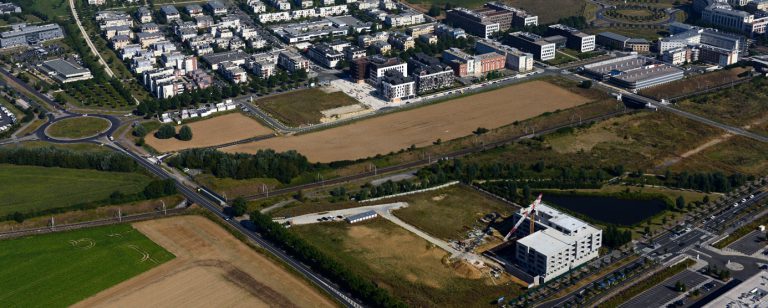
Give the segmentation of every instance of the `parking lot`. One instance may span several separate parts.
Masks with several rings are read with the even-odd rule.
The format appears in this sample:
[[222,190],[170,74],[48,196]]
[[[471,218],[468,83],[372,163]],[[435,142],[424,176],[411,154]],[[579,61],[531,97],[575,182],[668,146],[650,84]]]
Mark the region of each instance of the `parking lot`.
[[662,307],[668,302],[682,294],[674,290],[674,285],[679,281],[685,284],[690,289],[695,287],[705,282],[708,278],[698,273],[688,270],[686,270],[678,274],[669,278],[662,283],[657,285],[624,303],[624,304],[619,307],[626,308],[637,308],[658,307]]
[[751,255],[757,252],[766,247],[765,234],[757,230],[755,230],[736,241],[727,246],[729,248],[747,255]]

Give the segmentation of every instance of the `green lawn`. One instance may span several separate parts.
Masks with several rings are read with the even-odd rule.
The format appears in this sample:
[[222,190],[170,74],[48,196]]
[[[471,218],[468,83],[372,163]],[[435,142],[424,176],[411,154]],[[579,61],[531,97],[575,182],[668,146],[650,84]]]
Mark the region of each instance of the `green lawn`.
[[0,203],[0,215],[6,215],[17,211],[22,213],[37,210],[65,207],[81,203],[102,200],[108,198],[113,191],[120,191],[127,194],[139,192],[151,181],[150,177],[136,173],[106,172],[91,170],[37,167],[39,166],[23,166],[0,164],[0,195],[3,199]]
[[172,254],[160,247],[129,225],[113,225],[103,227],[13,239],[0,241],[0,269],[0,307],[66,307],[174,258]]
[[94,136],[108,129],[110,124],[107,120],[95,117],[74,117],[55,122],[48,127],[47,132],[51,137],[59,138],[78,139]]
[[342,92],[337,92],[327,93],[319,89],[314,88],[305,90],[295,91],[262,99],[256,101],[257,105],[277,118],[285,124],[292,126],[298,126],[304,124],[317,124],[323,116],[321,111],[333,108],[350,105],[359,104],[356,100]]
[[24,12],[34,11],[38,11],[48,16],[51,20],[56,17],[63,16],[71,16],[68,0],[46,0],[28,1],[20,1],[14,2],[21,6]]
[[404,201],[409,203],[409,207],[394,211],[395,215],[405,221],[434,236],[444,239],[457,239],[464,236],[463,232],[473,225],[483,216],[492,212],[498,212],[504,216],[511,215],[514,210],[511,206],[486,196],[470,188],[463,186],[451,186],[453,187],[398,198],[398,201]]

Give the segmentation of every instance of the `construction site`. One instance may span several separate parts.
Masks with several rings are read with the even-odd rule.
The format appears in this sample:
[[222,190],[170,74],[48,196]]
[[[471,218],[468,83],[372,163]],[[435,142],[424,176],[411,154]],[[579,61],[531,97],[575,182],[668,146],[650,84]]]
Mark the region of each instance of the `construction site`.
[[602,230],[598,229],[581,220],[571,216],[541,202],[542,194],[529,206],[521,209],[513,215],[496,223],[492,223],[490,227],[505,235],[502,242],[494,247],[482,252],[484,256],[497,262],[503,266],[505,270],[526,283],[528,287],[533,287],[549,281],[569,271],[598,257],[600,248],[602,244]]

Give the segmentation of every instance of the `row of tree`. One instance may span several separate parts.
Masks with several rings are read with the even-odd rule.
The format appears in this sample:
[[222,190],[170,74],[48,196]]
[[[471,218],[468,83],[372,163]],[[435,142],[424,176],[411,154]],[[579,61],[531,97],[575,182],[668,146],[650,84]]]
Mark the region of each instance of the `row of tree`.
[[4,216],[0,216],[0,221],[8,221],[13,220],[20,223],[29,218],[42,216],[61,213],[77,210],[88,210],[107,205],[112,205],[121,204],[143,200],[148,200],[176,194],[177,191],[174,180],[167,179],[165,180],[154,180],[147,184],[141,192],[130,194],[126,194],[119,191],[115,191],[107,198],[103,200],[79,203],[70,206],[50,208],[25,212],[21,212],[17,211]]
[[666,186],[698,190],[706,192],[728,192],[734,188],[741,186],[754,178],[740,173],[736,173],[726,176],[722,172],[702,173],[694,173],[692,174],[684,171],[676,174],[665,173],[664,185]]
[[278,223],[272,221],[272,218],[255,210],[250,216],[256,231],[309,266],[314,270],[338,284],[341,288],[352,293],[369,305],[375,307],[407,307],[404,303],[393,297],[384,289],[380,288],[372,282],[355,274],[342,264],[328,256],[310,244]]
[[611,249],[615,249],[630,242],[632,239],[632,235],[630,230],[621,230],[615,226],[609,225],[603,232],[603,246]]
[[304,173],[314,170],[318,167],[312,164],[302,155],[295,151],[290,151],[278,153],[271,149],[261,150],[254,154],[237,153],[233,154],[220,152],[214,149],[189,149],[181,152],[167,161],[171,166],[179,168],[201,169],[205,172],[212,174],[218,177],[224,177],[238,179],[261,178],[274,178],[283,183],[289,183],[294,178]]
[[138,169],[138,165],[129,157],[123,154],[112,152],[79,152],[51,147],[46,148],[0,148],[0,163],[4,163],[20,165],[30,165],[48,167],[55,167],[79,169],[91,169],[103,171],[126,172],[133,172]]

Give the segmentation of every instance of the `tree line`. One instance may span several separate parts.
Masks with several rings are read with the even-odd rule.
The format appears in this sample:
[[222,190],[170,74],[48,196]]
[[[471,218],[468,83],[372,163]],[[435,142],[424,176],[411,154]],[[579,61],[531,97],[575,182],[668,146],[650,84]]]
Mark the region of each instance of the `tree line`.
[[317,166],[309,163],[306,157],[295,151],[277,152],[271,149],[260,150],[254,154],[237,153],[233,154],[220,152],[214,149],[189,149],[181,152],[168,161],[169,165],[178,168],[200,169],[217,177],[224,177],[238,179],[263,178],[274,178],[283,183],[288,184],[294,178],[304,173],[315,170]]
[[735,187],[741,186],[755,178],[740,173],[736,173],[726,176],[722,172],[700,173],[689,173],[685,171],[676,174],[672,174],[667,171],[664,182],[665,186],[675,187],[680,188],[693,189],[706,192],[729,192]]
[[372,282],[355,274],[342,264],[328,256],[304,240],[281,225],[272,221],[272,218],[255,210],[250,215],[251,219],[257,232],[259,232],[266,238],[291,254],[315,270],[336,283],[343,289],[352,293],[369,305],[375,307],[407,307],[401,301],[393,297],[384,289],[380,288]]
[[67,212],[75,210],[87,210],[96,208],[107,205],[111,205],[122,204],[135,201],[156,199],[161,197],[173,195],[177,193],[175,182],[169,178],[165,180],[154,180],[148,183],[142,191],[134,194],[125,194],[119,191],[114,191],[107,199],[95,201],[80,203],[64,207],[51,208],[40,210],[35,210],[22,213],[18,211],[0,217],[0,221],[8,221],[12,220],[20,223],[29,218]]
[[129,157],[123,154],[110,152],[106,153],[96,152],[78,152],[70,150],[49,147],[47,148],[0,148],[0,163],[5,163],[19,165],[28,165],[48,167],[56,167],[78,169],[92,169],[102,171],[125,172],[134,172],[138,170],[138,164]]

